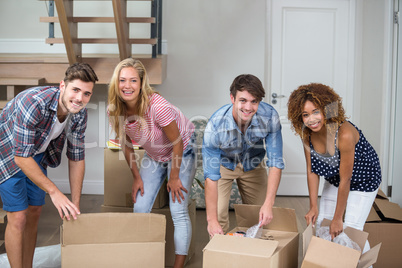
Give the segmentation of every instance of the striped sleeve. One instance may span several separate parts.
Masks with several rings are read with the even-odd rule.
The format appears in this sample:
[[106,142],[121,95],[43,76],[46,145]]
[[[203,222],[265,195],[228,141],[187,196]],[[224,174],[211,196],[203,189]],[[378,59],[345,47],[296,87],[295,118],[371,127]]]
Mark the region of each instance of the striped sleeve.
[[154,117],[156,124],[163,128],[164,127],[168,125],[173,121],[176,120],[177,115],[172,105],[161,96],[157,94],[155,94],[153,98],[153,102],[151,106],[153,109]]

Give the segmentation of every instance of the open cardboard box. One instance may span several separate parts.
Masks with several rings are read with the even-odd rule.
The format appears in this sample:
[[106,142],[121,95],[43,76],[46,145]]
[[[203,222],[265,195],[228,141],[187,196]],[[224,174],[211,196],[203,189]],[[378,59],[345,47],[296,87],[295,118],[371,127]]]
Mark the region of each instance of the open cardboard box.
[[[381,243],[372,248],[364,254],[360,251],[317,237],[313,235],[314,231],[312,225],[310,224],[303,233],[303,254],[304,258],[301,268],[315,268],[319,267],[334,268],[342,267],[343,268],[365,268],[370,266],[376,262]],[[368,233],[347,226],[344,231],[352,241],[356,242],[362,250],[368,237]],[[322,226],[328,226],[331,222],[325,218],[321,225]]]
[[61,238],[61,263],[63,268],[70,267],[74,268],[81,267],[164,267],[166,220],[164,215],[148,213],[93,213],[78,215],[77,220],[64,220],[60,230]]
[[[292,209],[273,207],[273,221],[264,227],[261,239],[223,235],[215,235],[206,246],[203,250],[203,267],[211,268],[212,267],[251,267],[255,268],[260,267],[270,267],[293,268],[298,266],[298,232],[295,211]],[[234,205],[237,223],[237,227],[228,232],[244,231],[258,223],[260,206],[240,204]]]
[[[104,151],[104,205],[107,206],[133,207],[133,204],[131,194],[133,179],[131,171],[126,161],[122,150],[105,148]],[[167,193],[166,182],[161,188],[154,203],[153,208],[162,208],[168,204],[168,191]],[[144,154],[145,150],[139,149],[134,151],[136,160],[138,166]]]
[[[153,208],[151,213],[161,214],[166,217],[166,234],[165,241],[166,239],[165,254],[165,267],[173,267],[175,259],[174,240],[174,228],[169,207],[168,206],[160,209]],[[192,238],[190,243],[190,247],[185,262],[186,263],[193,257],[195,253],[196,221],[196,202],[192,199],[188,207],[190,219],[192,224]],[[101,205],[101,212],[124,212],[133,213],[133,209],[126,207],[117,207]]]
[[380,190],[379,190],[363,230],[369,233],[368,239],[371,246],[372,245],[382,243],[378,259],[374,267],[398,268],[402,267],[402,214],[402,210],[398,204],[390,202],[385,194]]

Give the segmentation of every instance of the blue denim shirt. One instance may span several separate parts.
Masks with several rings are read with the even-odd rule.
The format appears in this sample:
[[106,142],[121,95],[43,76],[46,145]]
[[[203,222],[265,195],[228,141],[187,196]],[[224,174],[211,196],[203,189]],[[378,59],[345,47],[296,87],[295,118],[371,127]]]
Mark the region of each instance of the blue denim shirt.
[[207,125],[205,130],[202,151],[203,160],[204,178],[208,178],[212,180],[216,180],[220,179],[220,165],[233,171],[238,163],[242,163],[245,172],[255,169],[261,163],[266,153],[267,157],[266,163],[268,167],[276,167],[280,169],[284,169],[282,146],[283,148],[280,119],[277,111],[270,105],[264,102],[260,102],[256,113],[253,118],[244,135],[240,130],[234,119],[232,114],[233,108],[232,104],[225,105],[214,113],[211,117]]

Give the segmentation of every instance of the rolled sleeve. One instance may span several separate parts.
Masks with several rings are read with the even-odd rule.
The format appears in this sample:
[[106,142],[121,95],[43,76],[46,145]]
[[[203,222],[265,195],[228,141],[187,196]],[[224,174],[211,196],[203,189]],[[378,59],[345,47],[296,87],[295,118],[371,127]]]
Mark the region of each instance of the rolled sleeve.
[[266,150],[267,158],[266,165],[269,167],[275,167],[279,169],[284,169],[285,167],[283,159],[283,143],[281,130],[281,126],[279,117],[277,113],[275,113],[272,118],[271,125],[271,131],[265,139]]
[[220,180],[221,176],[220,172],[221,152],[218,143],[217,135],[212,126],[212,124],[208,123],[204,133],[204,137],[202,150],[203,164],[204,175],[204,179],[208,178],[214,181]]
[[85,159],[85,134],[87,123],[87,114],[85,110],[81,116],[80,116],[78,121],[73,124],[72,131],[67,134],[67,150],[66,154],[68,158],[69,159],[75,161],[80,161]]

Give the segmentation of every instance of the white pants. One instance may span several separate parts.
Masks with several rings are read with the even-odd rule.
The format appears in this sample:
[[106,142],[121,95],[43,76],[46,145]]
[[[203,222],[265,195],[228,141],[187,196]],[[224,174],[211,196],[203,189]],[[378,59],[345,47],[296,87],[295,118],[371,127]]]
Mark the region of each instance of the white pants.
[[[373,203],[378,191],[378,190],[372,192],[350,191],[349,194],[345,213],[344,224],[346,226],[352,227],[359,230],[363,230],[365,223],[371,209]],[[325,180],[323,190],[320,201],[320,206],[319,213],[316,224],[317,228],[319,228],[323,219],[326,218],[332,220],[335,212],[337,201],[338,188],[334,186]],[[363,254],[371,248],[367,240],[363,250]]]

